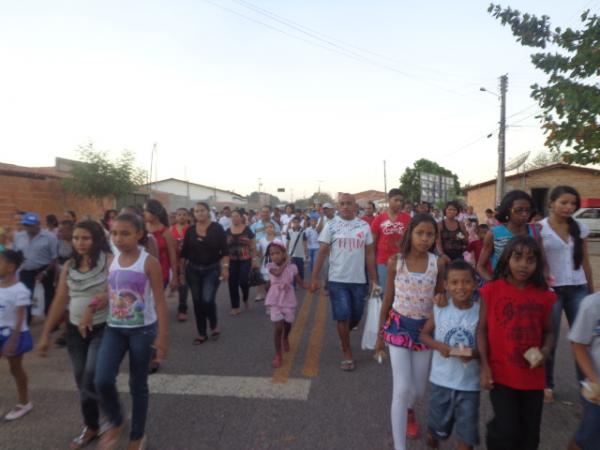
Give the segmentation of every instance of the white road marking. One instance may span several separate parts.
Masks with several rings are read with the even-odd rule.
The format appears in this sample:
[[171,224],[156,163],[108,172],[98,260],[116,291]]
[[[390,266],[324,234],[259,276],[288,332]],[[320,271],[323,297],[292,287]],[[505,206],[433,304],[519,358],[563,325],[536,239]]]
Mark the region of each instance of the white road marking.
[[[312,380],[291,378],[284,384],[272,383],[272,377],[253,377],[231,376],[201,375],[176,375],[159,373],[149,376],[149,382],[150,392],[156,394],[227,397],[255,399],[267,399],[307,401]],[[41,376],[30,376],[29,389],[34,390],[71,391],[77,390],[71,372],[46,372]],[[14,389],[14,382],[8,374],[1,374],[0,379],[0,390]],[[120,374],[117,380],[118,390],[123,393],[129,393],[128,380],[128,375]]]

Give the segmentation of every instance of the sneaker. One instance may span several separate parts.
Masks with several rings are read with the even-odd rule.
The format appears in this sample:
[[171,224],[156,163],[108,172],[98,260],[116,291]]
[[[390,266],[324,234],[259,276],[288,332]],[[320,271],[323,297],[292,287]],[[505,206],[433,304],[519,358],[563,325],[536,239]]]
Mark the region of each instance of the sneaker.
[[260,302],[265,300],[265,297],[260,295],[257,295],[254,299],[255,302]]
[[550,388],[545,388],[544,391],[544,402],[545,404],[549,404],[554,403],[555,399],[554,398],[553,390]]
[[179,322],[183,322],[187,321],[187,314],[182,312],[179,312],[177,315],[177,319]]
[[5,420],[12,421],[21,418],[33,409],[33,405],[32,402],[28,402],[28,403],[24,405],[22,404],[18,404],[10,411],[5,415]]
[[413,410],[408,410],[407,423],[407,438],[412,439],[416,439],[419,435],[420,431],[420,427],[415,414]]

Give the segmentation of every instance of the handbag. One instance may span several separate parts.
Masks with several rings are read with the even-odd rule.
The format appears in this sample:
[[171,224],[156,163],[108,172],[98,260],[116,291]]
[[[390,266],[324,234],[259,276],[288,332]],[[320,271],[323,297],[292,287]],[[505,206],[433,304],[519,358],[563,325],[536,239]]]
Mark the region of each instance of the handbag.
[[367,316],[362,336],[361,347],[364,350],[374,350],[379,332],[379,325],[382,302],[380,295],[373,293],[368,301],[367,312]]
[[37,317],[44,317],[45,295],[45,291],[43,286],[40,282],[36,282],[32,298],[31,307],[31,315]]

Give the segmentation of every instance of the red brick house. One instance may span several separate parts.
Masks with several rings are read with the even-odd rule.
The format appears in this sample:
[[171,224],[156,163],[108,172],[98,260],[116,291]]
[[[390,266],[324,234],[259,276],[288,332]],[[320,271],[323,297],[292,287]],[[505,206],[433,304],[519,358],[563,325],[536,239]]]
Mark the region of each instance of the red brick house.
[[20,211],[31,211],[39,214],[44,224],[46,214],[54,214],[61,220],[65,210],[74,210],[80,218],[88,214],[95,218],[101,218],[105,210],[115,207],[115,199],[105,199],[101,202],[88,198],[77,197],[65,190],[62,185],[62,180],[69,176],[68,171],[60,170],[60,163],[55,167],[26,167],[3,163],[0,163],[0,226],[11,228],[16,225],[15,212]]

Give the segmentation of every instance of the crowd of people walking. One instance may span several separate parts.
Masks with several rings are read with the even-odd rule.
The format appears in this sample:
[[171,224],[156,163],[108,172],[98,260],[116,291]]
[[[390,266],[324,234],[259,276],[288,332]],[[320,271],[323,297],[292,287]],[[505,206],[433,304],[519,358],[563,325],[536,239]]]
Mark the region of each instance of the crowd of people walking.
[[[44,230],[36,212],[20,213],[20,230],[2,244],[0,256],[0,355],[6,357],[17,388],[18,403],[4,418],[13,421],[32,411],[23,356],[35,347],[28,327],[33,317],[45,310],[45,323],[35,348],[40,357],[49,355],[52,333],[63,327],[57,343],[67,347],[80,397],[83,430],[69,443],[72,449],[83,448],[101,435],[100,448],[113,449],[124,430],[125,420],[115,382],[122,361],[127,353],[132,405],[128,449],[145,448],[149,392],[148,376],[159,369],[168,352],[168,312],[166,298],[171,293],[178,296],[177,321],[188,321],[188,296],[191,292],[196,334],[192,344],[198,346],[221,337],[216,297],[220,282],[228,284],[231,316],[237,316],[262,300],[273,324],[274,356],[270,365],[277,369],[290,348],[289,337],[295,318],[299,290],[326,289],[342,352],[339,368],[346,373],[358,369],[349,334],[360,324],[366,302],[382,296],[375,353],[380,362],[388,352],[392,370],[391,427],[395,449],[406,449],[406,440],[424,436],[430,449],[453,435],[460,450],[480,445],[479,420],[480,391],[488,389],[494,415],[485,432],[486,448],[493,450],[538,449],[543,406],[555,400],[554,360],[563,310],[566,314],[577,372],[575,383],[582,383],[583,417],[570,449],[597,449],[600,438],[600,294],[595,294],[587,247],[588,228],[571,217],[582,202],[574,188],[560,185],[550,193],[549,216],[534,223],[534,202],[525,191],[514,190],[505,195],[496,211],[488,210],[480,218],[472,208],[451,200],[439,211],[426,202],[410,204],[399,189],[390,190],[383,210],[370,201],[362,211],[351,194],[340,194],[337,207],[328,202],[302,211],[289,204],[281,211],[264,205],[258,213],[225,207],[217,218],[208,203],[198,202],[191,211],[182,207],[170,215],[160,202],[152,198],[142,205],[107,211],[102,220],[80,219],[70,210],[61,221],[50,215]],[[416,405],[430,386],[426,431],[422,431],[414,410]],[[250,288],[256,287],[256,297],[251,299]],[[101,411],[108,423],[100,424]]]

